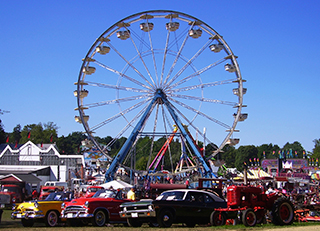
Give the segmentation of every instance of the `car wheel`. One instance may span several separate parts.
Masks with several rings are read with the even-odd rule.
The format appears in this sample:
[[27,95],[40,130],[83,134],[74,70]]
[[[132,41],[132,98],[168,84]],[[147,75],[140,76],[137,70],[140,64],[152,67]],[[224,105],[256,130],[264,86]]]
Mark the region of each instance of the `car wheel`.
[[93,218],[92,217],[92,222],[93,226],[96,226],[101,227],[105,225],[106,223],[107,218],[105,213],[101,210],[97,210],[99,211],[96,211]]
[[157,215],[157,220],[160,227],[171,227],[171,226],[173,223],[173,219],[174,217],[171,211],[169,210],[162,210],[159,215],[158,217]]
[[134,227],[141,227],[142,223],[142,222],[137,219],[132,218],[128,218],[127,220],[127,224],[128,222],[129,226]]
[[280,198],[275,201],[272,211],[272,220],[275,225],[289,225],[293,223],[294,217],[294,209],[292,203],[288,200],[284,198]]
[[50,211],[48,212],[47,213],[45,218],[45,222],[46,226],[51,227],[57,226],[59,217],[56,211]]
[[215,211],[211,214],[210,218],[210,222],[212,226],[221,226],[226,224],[226,217],[225,213],[217,211]]
[[34,220],[30,219],[22,219],[21,222],[24,227],[32,227],[34,224]]

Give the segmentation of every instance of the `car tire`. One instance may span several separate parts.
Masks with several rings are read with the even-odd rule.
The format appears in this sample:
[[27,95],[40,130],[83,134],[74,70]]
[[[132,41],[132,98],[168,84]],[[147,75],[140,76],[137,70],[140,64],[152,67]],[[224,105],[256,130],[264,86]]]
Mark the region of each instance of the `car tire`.
[[212,212],[212,213],[210,217],[210,224],[213,226],[221,226],[226,224],[226,214],[223,212],[216,211]]
[[100,210],[99,210],[97,211],[96,211],[93,218],[92,217],[92,222],[93,226],[101,227],[105,226],[105,225],[107,221],[107,217],[104,211]]
[[127,220],[127,224],[128,223],[130,227],[141,227],[142,223],[142,222],[137,219],[133,218],[128,218]]
[[250,227],[252,227],[256,225],[257,221],[257,217],[253,210],[254,209],[248,208],[250,209],[247,209],[243,212],[242,217],[242,222],[245,226]]
[[48,211],[45,217],[45,223],[47,227],[53,227],[57,225],[59,220],[59,216],[57,212],[52,210],[50,211]]
[[34,220],[30,219],[21,219],[21,222],[24,227],[32,227],[34,224]]
[[157,220],[160,227],[171,227],[172,223],[173,225],[173,220],[174,218],[173,213],[169,210],[162,210],[157,217]]

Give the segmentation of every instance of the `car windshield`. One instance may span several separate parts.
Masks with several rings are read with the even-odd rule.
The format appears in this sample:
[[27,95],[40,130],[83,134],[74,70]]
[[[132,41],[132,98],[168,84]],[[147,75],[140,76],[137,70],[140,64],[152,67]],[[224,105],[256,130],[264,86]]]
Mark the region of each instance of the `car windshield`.
[[103,190],[99,190],[94,194],[93,198],[114,198],[116,197],[116,193],[113,191],[105,189],[101,189]]
[[53,192],[55,193],[51,193],[46,197],[47,198],[43,200],[47,201],[63,201],[68,200],[68,195],[62,192]]
[[91,192],[96,192],[102,188],[87,188],[87,192],[93,193]]
[[168,192],[164,192],[157,197],[156,200],[183,200],[185,193],[186,192],[180,191],[170,191]]

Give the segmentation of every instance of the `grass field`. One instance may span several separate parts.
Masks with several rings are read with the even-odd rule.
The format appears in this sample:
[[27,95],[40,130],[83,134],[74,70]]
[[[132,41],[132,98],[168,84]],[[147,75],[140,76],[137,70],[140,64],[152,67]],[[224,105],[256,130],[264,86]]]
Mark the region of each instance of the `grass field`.
[[203,226],[198,226],[191,228],[186,227],[181,224],[174,225],[170,228],[151,228],[147,225],[137,228],[125,227],[121,225],[117,225],[105,227],[94,227],[90,226],[84,227],[68,227],[63,224],[57,227],[52,228],[46,227],[41,223],[37,223],[32,227],[26,228],[22,226],[20,220],[11,220],[11,210],[4,210],[0,226],[0,230],[12,231],[17,230],[22,231],[26,230],[47,231],[57,231],[63,229],[63,231],[94,231],[98,230],[117,231],[141,230],[146,231],[152,230],[153,231],[161,231],[165,230],[176,231],[208,231],[219,230],[217,231],[232,230],[249,231],[258,230],[269,231],[267,230],[290,231],[298,231],[320,230],[320,223],[299,223],[295,222],[292,226],[275,226],[272,224],[258,225],[252,228],[245,227],[244,225],[234,225],[236,226],[229,225],[217,227]]

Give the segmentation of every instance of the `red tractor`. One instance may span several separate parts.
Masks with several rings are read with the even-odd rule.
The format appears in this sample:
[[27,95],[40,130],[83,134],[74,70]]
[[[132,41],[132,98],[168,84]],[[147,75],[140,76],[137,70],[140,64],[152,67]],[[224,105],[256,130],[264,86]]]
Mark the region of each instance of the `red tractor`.
[[244,186],[231,186],[227,188],[227,208],[220,208],[215,210],[211,217],[211,224],[218,226],[226,224],[226,219],[234,219],[234,221],[238,221],[242,222],[245,226],[254,226],[265,221],[267,213],[271,216],[272,222],[276,225],[289,225],[293,222],[295,214],[293,205],[290,200],[281,195],[277,193],[266,194],[263,187]]

